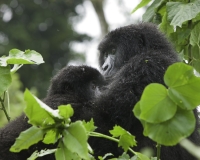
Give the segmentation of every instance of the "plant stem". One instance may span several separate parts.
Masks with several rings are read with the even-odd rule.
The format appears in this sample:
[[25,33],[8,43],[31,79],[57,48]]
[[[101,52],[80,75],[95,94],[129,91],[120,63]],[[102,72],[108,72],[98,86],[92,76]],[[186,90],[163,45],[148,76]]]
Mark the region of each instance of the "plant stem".
[[[89,136],[98,137],[99,137],[111,140],[112,141],[119,143],[119,140],[110,136],[105,135],[97,132],[89,132]],[[128,150],[135,155],[136,155],[138,154],[129,147],[129,149]]]
[[161,145],[157,143],[157,160],[160,160],[160,155],[161,149]]
[[5,91],[4,93],[3,100],[0,96],[0,100],[2,107],[1,109],[4,111],[4,115],[5,114],[8,121],[9,122],[10,122],[10,118],[7,112],[4,104],[5,96]]

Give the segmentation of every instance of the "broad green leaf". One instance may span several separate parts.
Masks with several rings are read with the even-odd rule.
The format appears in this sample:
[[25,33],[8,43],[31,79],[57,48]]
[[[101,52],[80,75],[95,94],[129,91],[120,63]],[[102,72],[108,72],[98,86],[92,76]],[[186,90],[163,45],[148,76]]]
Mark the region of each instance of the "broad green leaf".
[[113,130],[111,130],[109,131],[112,136],[114,137],[118,137],[122,135],[127,133],[128,132],[121,127],[116,125],[117,126],[114,126]]
[[147,5],[151,0],[141,0],[141,2],[135,7],[131,13],[133,13],[138,10],[138,9],[143,7]]
[[0,97],[4,92],[5,91],[6,91],[10,85],[12,81],[12,80],[10,72],[10,67],[8,66],[6,67],[0,67]]
[[199,23],[195,25],[195,26],[191,32],[190,40],[190,44],[194,46],[197,45],[199,48],[200,46],[200,31],[199,33],[200,29],[200,21]]
[[136,136],[134,136],[127,132],[127,133],[124,134],[120,136],[119,142],[118,146],[121,146],[124,150],[125,152],[128,151],[129,148],[131,147],[138,146],[136,144],[135,137]]
[[144,22],[151,22],[156,12],[156,9],[162,5],[163,5],[164,2],[165,4],[165,0],[155,0],[147,9],[145,13],[143,14],[142,19]]
[[54,110],[49,107],[41,101],[38,98],[31,94],[29,90],[27,88],[24,94],[24,98],[26,102],[27,105],[24,111],[29,119],[29,123],[36,126],[42,126],[44,127],[50,125],[55,124],[55,119],[61,118],[58,114],[57,110]]
[[137,159],[135,160],[150,160],[147,156],[142,154],[138,152],[135,152],[135,153],[137,157]]
[[24,52],[17,49],[12,49],[11,51],[10,49],[9,56],[5,56],[0,58],[0,62],[1,66],[7,66],[9,64],[38,64],[38,65],[42,63],[44,63],[42,56],[37,52],[33,50],[27,50]]
[[66,105],[64,105],[58,106],[59,114],[61,116],[66,119],[67,119],[73,116],[74,112],[74,111],[70,104]]
[[71,124],[67,129],[63,131],[63,140],[65,147],[67,147],[71,153],[77,153],[81,158],[86,159],[88,158],[88,154],[87,141],[88,137],[87,136],[86,131],[81,121],[76,121],[76,122]]
[[43,143],[48,144],[52,144],[50,143],[54,144],[57,140],[59,137],[58,138],[59,135],[55,129],[52,129],[47,131],[43,140]]
[[150,123],[158,123],[163,122],[170,119],[171,118],[175,115],[177,108],[176,104],[170,99],[167,93],[167,89],[163,85],[154,83],[152,83],[145,88],[140,101],[140,111],[141,109],[140,119]]
[[39,141],[43,139],[44,134],[43,130],[34,126],[32,126],[32,127],[20,133],[19,137],[16,140],[14,144],[14,145],[11,146],[10,151],[13,152],[19,152],[24,149],[28,149],[31,145],[38,143]]
[[175,29],[177,26],[181,27],[183,22],[190,20],[196,17],[199,12],[200,14],[200,9],[199,11],[200,5],[200,1],[198,0],[196,0],[196,1],[188,3],[180,2],[168,2],[167,5],[168,20],[172,23],[169,23],[174,26]]
[[177,144],[180,140],[187,137],[194,131],[195,127],[195,120],[194,113],[191,111],[184,110],[178,109],[177,112],[173,118],[165,122],[157,124],[147,123],[145,125],[144,132],[145,136],[147,136],[158,143],[162,145],[168,146],[172,146]]
[[86,131],[91,132],[93,131],[98,127],[94,126],[94,122],[92,118],[89,122],[86,122],[84,119],[83,122],[82,121],[84,128],[85,126]]
[[200,105],[200,77],[196,77],[194,74],[194,71],[192,67],[183,63],[176,63],[168,67],[168,68],[164,76],[164,80],[167,85],[169,86],[168,93],[169,97],[179,106],[183,109],[191,110],[195,108],[199,105]]
[[141,111],[140,106],[140,101],[138,101],[134,107],[133,110],[133,112],[137,119],[139,119],[143,126],[144,128],[145,122],[145,121],[141,119],[140,118]]
[[69,148],[66,148],[62,141],[59,143],[59,147],[55,153],[56,160],[81,160],[81,158],[76,155],[78,154],[72,153],[72,152],[67,149]]

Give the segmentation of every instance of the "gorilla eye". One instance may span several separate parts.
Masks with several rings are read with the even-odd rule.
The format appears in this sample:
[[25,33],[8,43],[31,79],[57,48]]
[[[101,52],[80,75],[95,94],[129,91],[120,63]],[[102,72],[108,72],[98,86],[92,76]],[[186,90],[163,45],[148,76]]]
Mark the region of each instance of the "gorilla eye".
[[112,54],[115,54],[116,50],[116,49],[113,48],[112,50]]
[[92,90],[95,90],[96,88],[96,86],[93,82],[91,85]]

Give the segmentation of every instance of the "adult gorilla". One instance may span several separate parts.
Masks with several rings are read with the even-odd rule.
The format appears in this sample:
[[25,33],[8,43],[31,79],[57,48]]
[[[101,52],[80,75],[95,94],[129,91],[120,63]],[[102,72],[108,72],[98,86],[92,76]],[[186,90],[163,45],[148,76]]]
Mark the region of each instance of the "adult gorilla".
[[[99,62],[105,77],[107,78],[108,83],[107,88],[97,100],[96,105],[99,110],[97,115],[93,116],[98,127],[98,131],[109,135],[108,129],[109,131],[116,124],[121,126],[135,135],[138,143],[134,149],[138,151],[145,147],[151,147],[155,150],[156,144],[148,138],[143,136],[143,128],[140,122],[134,116],[132,110],[134,105],[138,102],[145,87],[149,84],[154,82],[164,84],[163,77],[168,66],[179,60],[175,51],[164,35],[158,31],[157,27],[151,24],[145,23],[141,23],[141,24],[125,26],[117,29],[108,33],[100,43],[98,48],[100,52]],[[161,152],[161,160],[192,160],[196,159],[185,150],[178,145],[173,147],[162,147]],[[95,151],[95,156],[104,154],[110,152],[117,156],[122,152],[117,148],[117,144],[103,140],[97,140],[91,137],[91,144]],[[198,124],[196,124],[196,128],[193,134],[188,138],[196,144],[200,144],[197,128]],[[197,110],[193,110],[195,114],[197,120]]]

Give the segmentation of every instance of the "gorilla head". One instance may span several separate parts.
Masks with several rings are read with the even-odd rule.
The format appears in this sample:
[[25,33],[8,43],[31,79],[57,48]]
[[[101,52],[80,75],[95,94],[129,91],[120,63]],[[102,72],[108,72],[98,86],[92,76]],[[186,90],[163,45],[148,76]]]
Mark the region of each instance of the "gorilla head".
[[135,25],[130,25],[116,29],[107,34],[104,38],[100,43],[98,47],[100,54],[99,61],[100,67],[102,70],[105,77],[110,76],[114,74],[125,64],[130,60],[130,58],[136,56],[134,55],[143,54],[149,52],[159,52],[161,55],[164,51],[164,54],[168,55],[173,54],[174,56],[174,51],[171,46],[171,45],[166,39],[164,35],[158,31],[157,27],[151,24],[146,23],[143,23]]
[[85,101],[91,100],[92,98],[97,97],[100,93],[98,86],[100,86],[104,84],[104,78],[100,73],[99,71],[91,67],[87,66],[68,66],[59,71],[60,72],[56,75],[55,75],[51,81],[51,85],[48,91],[48,93],[47,97],[51,97],[51,96],[59,94],[60,95],[67,95],[71,94],[75,97],[79,97],[80,100]]

